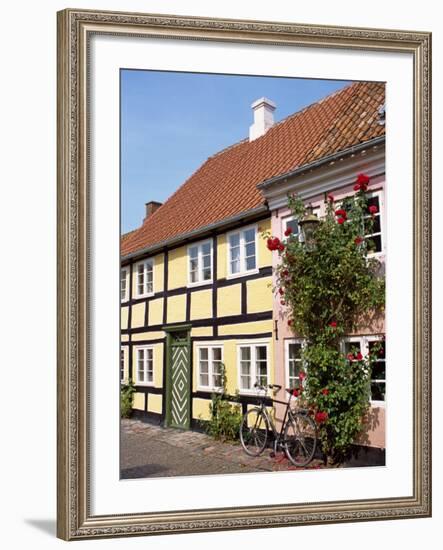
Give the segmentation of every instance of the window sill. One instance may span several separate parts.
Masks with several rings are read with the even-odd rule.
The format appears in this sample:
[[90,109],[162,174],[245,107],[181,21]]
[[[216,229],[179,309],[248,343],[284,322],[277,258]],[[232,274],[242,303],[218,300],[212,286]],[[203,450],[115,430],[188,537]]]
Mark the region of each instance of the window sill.
[[209,285],[213,284],[213,280],[212,278],[209,280],[194,282],[188,282],[187,284],[187,288],[191,288],[198,287],[202,286]]
[[216,387],[211,387],[197,386],[197,391],[208,393],[216,393],[221,394],[223,389],[224,388]]
[[253,269],[255,270],[246,271],[238,273],[232,274],[228,274],[226,277],[226,279],[233,279],[240,278],[246,276],[255,274],[259,273],[259,269]]
[[155,292],[152,292],[150,293],[138,295],[136,295],[135,294],[134,299],[138,299],[152,297],[155,295]]
[[153,387],[155,386],[154,382],[142,382],[136,381],[135,385],[138,386],[149,387]]

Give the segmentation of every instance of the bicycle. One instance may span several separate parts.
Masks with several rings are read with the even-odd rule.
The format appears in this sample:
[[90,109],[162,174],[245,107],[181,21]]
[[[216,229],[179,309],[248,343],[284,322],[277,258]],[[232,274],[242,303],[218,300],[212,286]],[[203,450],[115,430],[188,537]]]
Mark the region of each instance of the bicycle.
[[265,393],[258,397],[260,403],[246,412],[243,416],[240,428],[240,440],[244,451],[250,456],[258,457],[266,448],[269,434],[272,433],[274,440],[274,454],[279,449],[283,449],[286,455],[293,465],[301,467],[310,463],[314,456],[317,444],[317,429],[315,421],[311,418],[307,409],[299,408],[291,409],[291,400],[294,394],[292,389],[285,390],[290,394],[287,402],[271,399],[273,404],[278,403],[286,405],[285,414],[281,426],[280,432],[278,432],[265,404],[268,389],[278,392],[282,386],[272,384],[265,386],[256,383],[254,386]]

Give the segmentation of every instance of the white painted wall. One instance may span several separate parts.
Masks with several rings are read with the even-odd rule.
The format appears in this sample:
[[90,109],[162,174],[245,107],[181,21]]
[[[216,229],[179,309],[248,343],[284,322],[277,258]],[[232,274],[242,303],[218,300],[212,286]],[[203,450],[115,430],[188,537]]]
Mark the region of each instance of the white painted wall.
[[[434,119],[443,120],[442,104],[438,100],[443,94],[443,67],[439,61],[443,53],[443,37],[437,3],[425,0],[419,4],[407,0],[399,11],[396,3],[374,0],[361,9],[351,0],[318,0],[314,3],[277,1],[273,2],[218,0],[209,3],[197,0],[119,0],[86,0],[70,3],[60,0],[28,2],[6,3],[2,8],[4,26],[0,35],[2,56],[2,80],[0,110],[2,149],[1,180],[1,228],[3,261],[0,273],[4,299],[1,318],[3,384],[0,402],[2,423],[1,489],[2,546],[12,549],[25,547],[46,550],[65,547],[65,543],[54,538],[55,504],[55,229],[55,77],[55,11],[67,7],[169,13],[310,23],[427,30],[434,31]],[[154,548],[158,550],[185,547],[218,549],[251,545],[293,545],[299,547],[311,545],[343,550],[355,548],[356,541],[360,550],[398,546],[409,549],[423,546],[423,541],[438,540],[443,518],[442,468],[436,466],[434,474],[434,517],[430,519],[217,533],[80,542],[81,548]],[[441,363],[436,356],[434,374],[434,442],[435,464],[443,452],[442,435],[443,400],[437,398],[443,383]],[[443,216],[435,216],[434,237],[439,246],[434,249],[434,282],[443,278],[442,254]],[[441,285],[434,284],[434,342],[443,331]],[[443,150],[443,132],[440,125],[434,123],[434,152]],[[434,182],[443,182],[443,169],[435,153]],[[434,188],[434,207],[443,202],[443,187],[438,183]],[[29,299],[23,296],[29,288]]]

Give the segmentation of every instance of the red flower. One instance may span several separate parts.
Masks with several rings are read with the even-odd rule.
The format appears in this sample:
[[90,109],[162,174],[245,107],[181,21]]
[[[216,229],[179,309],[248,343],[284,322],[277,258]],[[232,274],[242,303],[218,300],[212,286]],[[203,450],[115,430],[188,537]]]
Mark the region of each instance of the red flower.
[[291,227],[287,227],[286,231],[285,229],[284,235],[288,237],[292,232],[292,228]]
[[325,388],[321,390],[321,393],[324,395],[328,395],[329,393],[329,389],[327,388]]
[[294,397],[298,397],[299,395],[299,390],[294,388],[292,391],[292,394]]
[[306,374],[302,371],[300,371],[299,374],[299,379],[302,383],[305,378],[306,378]]
[[315,419],[317,423],[321,423],[326,421],[328,418],[328,413],[326,412],[318,411],[315,415]]
[[271,251],[277,250],[281,243],[279,239],[276,237],[274,238],[269,238],[267,241],[267,248]]
[[288,270],[284,270],[281,272],[281,276],[285,278],[288,277],[289,273],[289,271]]
[[293,322],[292,320],[288,320],[288,326],[292,326]]
[[285,305],[285,301],[283,300],[281,300],[280,303],[283,307]]
[[335,321],[331,321],[329,324],[330,327],[335,328],[337,327],[337,322]]
[[368,211],[369,209],[370,214],[373,215],[377,213],[378,211],[378,209],[376,205],[370,205]]
[[341,225],[342,224],[345,222],[345,219],[341,217],[340,216],[337,220],[337,223]]
[[361,236],[357,236],[354,241],[356,245],[360,245],[363,241],[364,240]]
[[278,290],[279,294],[282,295],[284,294],[284,289],[280,287]]
[[355,192],[356,191],[359,191],[361,188],[360,184],[356,183],[358,184],[355,184],[353,188]]
[[353,361],[354,359],[354,355],[353,353],[349,353],[347,354],[347,358],[349,361]]
[[342,217],[346,219],[347,215],[347,212],[343,209],[339,209],[335,211],[335,215],[338,216]]
[[360,361],[364,358],[363,357],[361,353],[362,352],[358,352],[355,357],[356,357],[357,360]]
[[327,197],[327,198],[330,202],[334,202],[334,196],[332,194],[328,194]]
[[369,183],[370,179],[367,175],[363,173],[359,173],[357,176],[357,181],[356,179],[357,184],[359,184],[363,187],[367,187],[367,186]]
[[280,242],[277,247],[277,248],[280,252],[284,251],[285,247],[285,245],[284,244]]

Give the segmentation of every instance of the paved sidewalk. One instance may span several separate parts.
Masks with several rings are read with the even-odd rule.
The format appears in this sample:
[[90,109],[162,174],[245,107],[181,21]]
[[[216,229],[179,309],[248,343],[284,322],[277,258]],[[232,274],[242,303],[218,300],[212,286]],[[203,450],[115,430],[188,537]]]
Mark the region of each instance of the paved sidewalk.
[[168,428],[164,428],[132,419],[121,419],[121,478],[125,479],[134,478],[216,474],[313,469],[325,468],[321,460],[315,459],[305,468],[299,468],[292,465],[283,453],[279,453],[274,457],[270,457],[271,451],[267,450],[259,457],[250,457],[246,455],[239,444],[224,443],[217,441],[205,434],[192,431],[184,431]]

